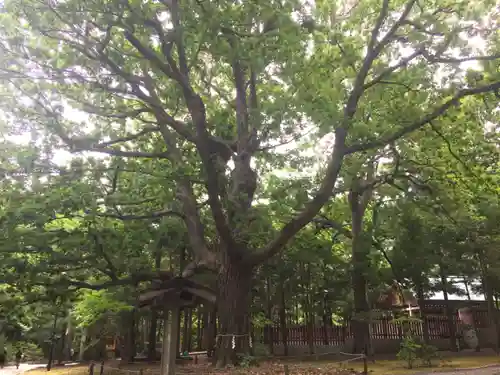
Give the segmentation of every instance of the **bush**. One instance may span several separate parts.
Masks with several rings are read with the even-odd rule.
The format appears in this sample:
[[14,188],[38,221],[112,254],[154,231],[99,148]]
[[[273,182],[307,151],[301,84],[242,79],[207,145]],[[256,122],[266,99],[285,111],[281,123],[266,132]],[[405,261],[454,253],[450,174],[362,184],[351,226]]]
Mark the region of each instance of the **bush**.
[[411,336],[406,336],[401,344],[401,349],[397,354],[397,358],[406,361],[408,369],[412,369],[414,363],[417,358],[417,354],[419,349],[420,349],[421,345],[417,343],[415,339]]
[[256,342],[254,343],[253,344],[253,351],[255,356],[258,357],[269,357],[271,356],[269,348],[269,346],[265,344],[257,342]]
[[434,346],[423,343],[411,336],[406,336],[401,344],[401,348],[397,355],[398,358],[407,362],[407,368],[412,369],[414,364],[417,359],[421,359],[423,366],[432,366],[432,360],[438,357],[437,348]]
[[417,352],[417,356],[421,359],[424,366],[432,366],[432,360],[436,358],[438,358],[437,347],[423,343],[421,343],[419,348]]

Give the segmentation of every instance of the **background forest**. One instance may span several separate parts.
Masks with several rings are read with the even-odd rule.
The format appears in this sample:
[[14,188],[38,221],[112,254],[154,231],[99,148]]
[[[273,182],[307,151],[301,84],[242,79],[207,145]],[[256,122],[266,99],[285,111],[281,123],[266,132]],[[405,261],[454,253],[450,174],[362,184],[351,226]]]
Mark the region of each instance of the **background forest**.
[[[293,0],[212,1],[208,0],[4,0],[0,18],[0,348],[19,344],[49,352],[49,341],[58,339],[61,359],[103,344],[110,337],[119,337],[123,357],[142,352],[153,357],[161,323],[157,312],[135,308],[138,294],[167,272],[203,283],[216,291],[218,324],[217,363],[221,366],[233,360],[230,334],[244,334],[272,325],[336,325],[352,318],[353,352],[360,353],[368,347],[370,313],[388,289],[415,295],[420,302],[436,294],[485,295],[492,326],[498,328],[495,305],[500,294],[500,132],[500,7],[497,1],[397,0],[317,0],[313,3]],[[199,338],[202,323],[215,318],[211,309],[184,312],[185,337]],[[248,339],[238,339],[235,351],[248,351]]]

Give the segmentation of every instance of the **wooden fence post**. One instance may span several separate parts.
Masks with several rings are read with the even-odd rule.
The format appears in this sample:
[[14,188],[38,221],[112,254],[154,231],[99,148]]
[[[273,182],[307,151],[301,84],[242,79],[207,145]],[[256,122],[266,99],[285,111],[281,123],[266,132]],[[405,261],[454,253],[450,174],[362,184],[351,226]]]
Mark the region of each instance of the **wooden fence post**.
[[94,370],[95,364],[93,361],[89,366],[89,375],[94,375]]
[[103,375],[104,371],[104,361],[102,361],[101,364],[100,371],[100,375]]

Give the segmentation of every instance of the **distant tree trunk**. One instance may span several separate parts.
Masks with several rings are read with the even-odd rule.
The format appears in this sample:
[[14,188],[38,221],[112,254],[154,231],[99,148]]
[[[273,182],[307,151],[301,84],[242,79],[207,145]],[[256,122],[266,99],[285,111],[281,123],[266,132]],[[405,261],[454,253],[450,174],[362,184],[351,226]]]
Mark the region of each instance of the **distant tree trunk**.
[[[323,302],[322,306],[323,312],[322,316],[323,326],[323,344],[325,345],[329,345],[329,329],[331,326],[331,316],[332,316],[329,305],[329,293],[324,291]],[[324,274],[324,290],[327,290],[327,288],[326,269],[323,270]]]
[[78,355],[78,359],[80,362],[84,360],[85,356],[85,349],[87,338],[87,328],[82,328],[81,336],[80,341],[79,351]]
[[205,313],[201,306],[197,306],[197,323],[196,328],[197,326],[197,331],[196,338],[197,336],[196,350],[201,352],[202,348],[202,335],[203,331],[202,326],[205,322],[204,318],[205,314]]
[[55,340],[57,323],[58,319],[58,313],[56,312],[54,316],[53,324],[51,332],[51,338],[50,345],[49,354],[48,358],[47,371],[50,371],[52,366],[53,359],[55,346],[56,344]]
[[[149,333],[147,353],[147,357],[149,361],[154,361],[157,357],[156,349],[158,326],[158,312],[155,308],[151,310],[150,318]],[[162,239],[160,239],[156,245],[155,254],[155,268],[158,272],[161,268],[162,252]]]
[[310,263],[305,266],[305,269],[307,284],[305,292],[306,306],[306,318],[307,336],[307,340],[309,348],[309,354],[314,354],[315,350],[314,345],[314,318],[313,305],[311,291],[311,285],[312,281],[311,272],[311,265]]
[[61,332],[61,338],[58,347],[58,365],[62,365],[65,359],[65,351],[67,336],[66,338],[67,326],[67,322]]
[[420,279],[416,284],[418,302],[420,310],[420,316],[422,320],[423,339],[426,344],[430,344],[429,326],[427,317],[425,309],[425,300],[423,287],[422,282]]
[[69,308],[67,314],[67,322],[66,337],[67,337],[64,352],[65,350],[65,356],[66,360],[71,361],[72,359],[74,331],[72,321],[71,308]]
[[192,334],[191,330],[192,326],[192,310],[188,308],[187,307],[184,311],[184,320],[183,335],[182,348],[182,352],[187,352],[191,351],[192,340]]
[[495,333],[495,339],[494,346],[497,353],[500,353],[500,332],[497,315],[497,312],[495,308],[493,293],[493,289],[491,285],[487,263],[482,253],[478,252],[478,256],[481,272],[481,278],[483,287],[483,291],[486,299],[488,312],[488,316],[490,323],[491,329],[493,329]]
[[[271,287],[270,279],[268,276],[266,279],[266,290],[267,312],[267,319],[271,322],[273,321],[272,316],[272,308]],[[268,330],[268,339],[269,349],[271,354],[274,354],[274,340],[272,327],[272,323],[267,325],[269,329]]]
[[464,277],[463,282],[465,288],[466,294],[468,301],[471,301],[471,297],[470,293],[468,280],[465,278]]
[[448,284],[446,272],[442,263],[439,268],[441,281],[445,304],[445,312],[447,317],[450,336],[450,349],[453,351],[458,351],[456,339],[456,329],[454,317],[454,313],[451,308],[449,304],[448,291]]
[[158,325],[158,313],[156,309],[152,309],[150,313],[150,321],[148,338],[147,357],[148,361],[154,361],[156,358],[156,341]]
[[289,352],[288,347],[288,336],[286,316],[286,305],[285,290],[284,285],[285,281],[282,277],[278,286],[279,288],[280,302],[279,315],[280,327],[282,342],[284,350],[284,356],[288,356]]
[[127,311],[122,313],[122,322],[124,331],[122,335],[123,338],[120,352],[122,361],[125,363],[131,363],[134,361],[136,354],[136,342],[135,325],[136,325],[135,316],[136,312],[134,308],[132,311]]

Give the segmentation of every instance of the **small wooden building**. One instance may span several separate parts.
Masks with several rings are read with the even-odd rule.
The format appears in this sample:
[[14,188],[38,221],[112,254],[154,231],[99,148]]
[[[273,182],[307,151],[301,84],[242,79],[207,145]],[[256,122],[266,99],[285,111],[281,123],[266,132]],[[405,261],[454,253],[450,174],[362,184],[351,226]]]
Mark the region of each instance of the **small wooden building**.
[[193,308],[200,304],[215,304],[216,300],[216,294],[212,289],[188,279],[180,277],[175,277],[167,280],[164,278],[153,283],[153,286],[139,295],[138,302],[139,308],[148,307],[163,311],[165,320],[161,361],[161,375],[175,375],[175,362],[177,355],[177,342],[179,322],[179,310],[185,308]]

